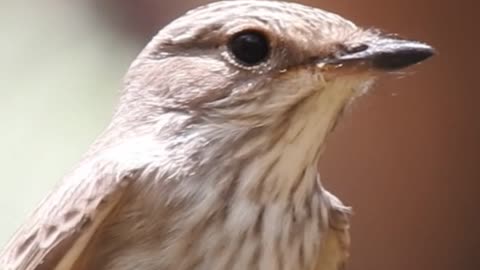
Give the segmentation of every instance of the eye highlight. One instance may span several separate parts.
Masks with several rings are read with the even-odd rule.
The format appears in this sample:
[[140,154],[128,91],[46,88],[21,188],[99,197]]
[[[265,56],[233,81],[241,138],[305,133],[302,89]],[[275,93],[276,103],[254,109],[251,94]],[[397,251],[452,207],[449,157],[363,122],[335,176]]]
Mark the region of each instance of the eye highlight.
[[252,66],[257,65],[265,61],[269,55],[270,49],[270,45],[269,41],[266,36],[262,33],[257,31],[252,30],[248,30],[236,34],[231,38],[229,42],[228,47],[231,53],[239,63],[248,66]]

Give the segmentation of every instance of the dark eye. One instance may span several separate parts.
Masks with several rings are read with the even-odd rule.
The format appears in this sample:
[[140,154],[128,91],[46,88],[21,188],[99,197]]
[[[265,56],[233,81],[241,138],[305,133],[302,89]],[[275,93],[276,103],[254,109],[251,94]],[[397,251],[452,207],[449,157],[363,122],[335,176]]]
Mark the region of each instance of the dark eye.
[[245,31],[237,34],[232,37],[229,44],[229,48],[234,57],[240,62],[245,65],[251,66],[256,65],[267,59],[270,50],[269,43],[267,39],[262,33],[255,31]]

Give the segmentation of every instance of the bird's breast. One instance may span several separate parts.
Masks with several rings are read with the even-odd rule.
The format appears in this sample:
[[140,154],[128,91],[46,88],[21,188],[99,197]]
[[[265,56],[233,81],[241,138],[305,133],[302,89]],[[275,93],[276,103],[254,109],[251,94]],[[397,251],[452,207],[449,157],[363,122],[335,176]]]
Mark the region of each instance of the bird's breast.
[[114,270],[131,270],[135,269],[146,270],[194,270],[207,269],[218,270],[237,269],[241,270],[248,269],[270,270],[287,269],[297,270],[306,269],[315,269],[330,234],[329,221],[330,205],[323,190],[313,187],[313,192],[310,197],[272,201],[268,203],[236,195],[230,198],[219,195],[206,198],[201,202],[188,205],[172,205],[163,209],[155,209],[147,207],[148,199],[143,200],[143,205],[131,205],[119,212],[116,218],[99,233],[99,237],[89,269]]

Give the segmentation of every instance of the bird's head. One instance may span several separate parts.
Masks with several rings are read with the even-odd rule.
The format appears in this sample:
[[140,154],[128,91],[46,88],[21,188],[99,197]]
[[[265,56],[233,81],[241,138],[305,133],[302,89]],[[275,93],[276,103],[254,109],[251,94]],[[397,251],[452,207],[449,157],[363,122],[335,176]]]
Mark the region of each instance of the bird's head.
[[372,79],[383,71],[396,70],[421,61],[432,55],[432,49],[427,45],[386,35],[376,31],[362,29],[346,19],[331,13],[293,3],[284,3],[273,1],[253,1],[246,0],[218,2],[192,10],[160,31],[133,64],[127,77],[127,96],[136,100],[139,105],[155,105],[156,110],[177,110],[200,115],[216,121],[231,121],[248,125],[261,125],[279,121],[294,108],[330,89],[336,91],[330,95],[338,95],[347,98],[367,88]]
[[273,1],[241,0],[218,2],[192,10],[162,29],[133,63],[126,78],[126,90],[123,97],[123,104],[129,104],[128,110],[141,110],[137,117],[154,121],[158,115],[167,112],[178,112],[185,115],[194,115],[218,126],[227,123],[229,127],[260,127],[300,123],[304,125],[324,126],[324,134],[333,125],[342,109],[353,96],[365,91],[371,84],[372,80],[384,71],[397,70],[424,60],[433,54],[432,48],[420,42],[405,40],[370,29],[363,29],[338,15],[298,4]]

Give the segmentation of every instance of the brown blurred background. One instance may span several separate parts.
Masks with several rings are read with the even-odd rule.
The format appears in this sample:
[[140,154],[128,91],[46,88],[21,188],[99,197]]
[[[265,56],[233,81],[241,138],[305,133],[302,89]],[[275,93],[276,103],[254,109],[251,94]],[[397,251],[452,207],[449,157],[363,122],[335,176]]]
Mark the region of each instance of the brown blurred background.
[[[476,81],[480,45],[478,12],[480,4],[468,0],[452,1],[426,0],[421,1],[379,0],[324,0],[320,1],[298,1],[338,13],[363,26],[373,26],[432,44],[438,51],[438,55],[420,66],[409,69],[401,80],[396,75],[382,79],[374,90],[354,104],[332,136],[320,166],[323,181],[329,189],[354,208],[352,235],[353,242],[352,255],[348,268],[354,270],[367,269],[371,270],[480,269],[480,215],[476,205],[480,203],[480,155],[480,91]],[[5,151],[0,156],[6,176],[0,180],[0,205],[5,214],[0,225],[0,246],[55,181],[69,168],[108,121],[122,73],[144,44],[164,25],[187,10],[208,1],[114,0],[90,0],[82,4],[43,0],[41,5],[2,4],[4,15],[10,15],[11,20],[0,19],[0,30],[9,30],[11,34],[2,36],[0,59],[9,58],[10,62],[0,64],[0,119],[5,125],[1,131],[7,138],[0,145]]]

